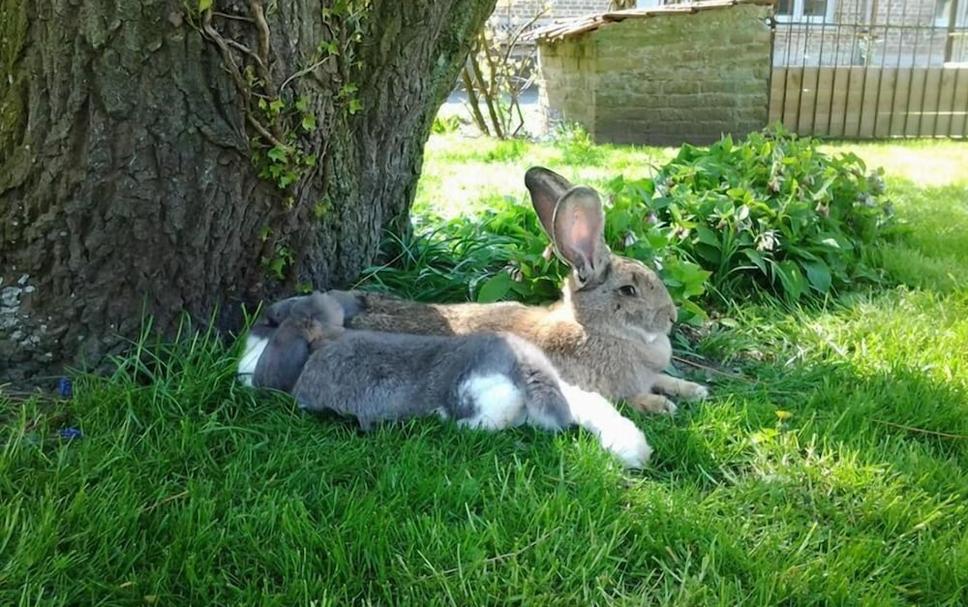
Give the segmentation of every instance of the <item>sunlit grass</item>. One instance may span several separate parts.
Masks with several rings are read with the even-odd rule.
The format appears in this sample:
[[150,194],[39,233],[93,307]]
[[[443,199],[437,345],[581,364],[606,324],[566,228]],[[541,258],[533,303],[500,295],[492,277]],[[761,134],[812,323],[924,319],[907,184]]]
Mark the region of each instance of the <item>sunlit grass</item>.
[[[79,378],[72,402],[0,400],[0,546],[0,605],[343,605],[347,604],[752,605],[963,605],[968,603],[968,286],[968,184],[955,173],[921,179],[907,166],[913,155],[924,168],[965,154],[966,145],[918,143],[851,145],[862,157],[888,163],[888,186],[908,233],[876,251],[894,286],[846,295],[820,310],[732,301],[701,333],[689,357],[716,371],[679,365],[712,382],[714,398],[671,419],[632,415],[657,451],[645,472],[626,474],[582,431],[551,435],[522,429],[494,434],[464,431],[434,419],[384,427],[366,436],[340,420],[303,415],[286,399],[245,390],[233,381],[234,356],[211,335],[166,346],[147,340],[111,379]],[[467,213],[497,196],[521,196],[523,168],[542,163],[582,181],[641,174],[671,150],[576,147],[570,157],[586,156],[587,164],[562,164],[564,151],[554,144],[512,144],[433,137],[421,186],[421,202],[445,213]],[[56,435],[61,427],[79,427],[85,437],[70,442]]]

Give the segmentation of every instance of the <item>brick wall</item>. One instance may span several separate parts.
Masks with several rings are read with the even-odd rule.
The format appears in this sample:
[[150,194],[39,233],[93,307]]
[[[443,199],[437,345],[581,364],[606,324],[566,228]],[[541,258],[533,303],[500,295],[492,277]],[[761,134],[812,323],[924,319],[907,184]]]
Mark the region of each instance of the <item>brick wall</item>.
[[710,143],[725,133],[740,135],[762,128],[767,122],[770,63],[770,31],[766,21],[771,7],[743,5],[688,14],[669,14],[605,25],[596,30],[552,44],[543,40],[539,45],[539,59],[542,79],[542,103],[549,118],[580,122],[598,142],[674,145],[684,143]]

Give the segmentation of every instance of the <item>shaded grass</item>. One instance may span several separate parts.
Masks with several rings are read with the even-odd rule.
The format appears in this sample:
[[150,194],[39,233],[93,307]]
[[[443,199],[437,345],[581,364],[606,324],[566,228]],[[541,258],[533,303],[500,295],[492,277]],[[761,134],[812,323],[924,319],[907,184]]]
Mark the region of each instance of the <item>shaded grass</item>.
[[[968,603],[968,512],[968,381],[968,286],[961,275],[968,262],[968,185],[961,181],[927,185],[899,179],[888,182],[910,233],[880,248],[883,264],[902,287],[843,297],[819,311],[737,302],[701,335],[694,352],[742,375],[711,374],[715,398],[670,420],[632,414],[656,449],[653,466],[641,474],[625,474],[583,431],[550,435],[522,429],[487,435],[429,419],[383,428],[364,436],[339,419],[304,416],[285,398],[245,390],[233,382],[234,356],[209,335],[167,346],[147,341],[111,379],[79,378],[71,403],[19,402],[0,396],[0,488],[0,604],[413,604],[696,605],[777,604],[958,605]],[[561,153],[550,146],[527,144],[523,151],[503,150],[487,165],[503,167]],[[652,151],[606,149],[604,156],[643,160]],[[421,188],[452,179],[431,164]],[[56,437],[61,426],[79,427],[85,438],[69,442]],[[489,183],[500,196],[510,186],[497,180]],[[449,160],[452,174],[465,170]]]

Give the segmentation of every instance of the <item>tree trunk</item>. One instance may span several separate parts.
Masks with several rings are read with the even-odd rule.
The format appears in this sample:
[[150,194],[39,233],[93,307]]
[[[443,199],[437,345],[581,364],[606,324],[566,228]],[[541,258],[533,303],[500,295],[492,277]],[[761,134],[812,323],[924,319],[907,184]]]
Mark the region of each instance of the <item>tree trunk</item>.
[[153,328],[170,335],[183,311],[201,322],[214,318],[221,330],[239,327],[242,306],[298,288],[343,285],[373,259],[385,228],[404,229],[433,117],[454,83],[472,41],[496,0],[364,0],[270,2],[217,0],[212,10],[198,12],[207,2],[172,0],[88,0],[84,2],[0,0],[0,287],[0,382],[54,374],[65,364],[92,366],[138,335],[145,312],[154,318]]

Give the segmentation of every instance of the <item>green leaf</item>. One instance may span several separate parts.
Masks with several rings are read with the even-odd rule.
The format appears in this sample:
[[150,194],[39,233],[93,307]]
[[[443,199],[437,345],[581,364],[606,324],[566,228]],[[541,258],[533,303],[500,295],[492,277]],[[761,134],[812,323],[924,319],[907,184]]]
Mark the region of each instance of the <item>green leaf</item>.
[[714,232],[708,228],[700,225],[696,227],[696,232],[698,240],[703,243],[710,245],[718,249],[721,247],[720,240]]
[[817,291],[821,293],[826,293],[830,290],[832,279],[831,273],[827,265],[822,261],[805,261],[802,264],[806,272],[807,279],[812,287]]
[[213,0],[199,0],[198,5],[198,9],[199,13],[203,12],[212,8]]
[[362,102],[358,99],[355,98],[350,101],[348,110],[351,115],[354,115],[362,109]]
[[719,264],[721,260],[721,252],[718,247],[712,246],[704,243],[700,243],[695,246],[695,253],[703,259],[715,265]]
[[774,264],[773,268],[782,285],[785,292],[790,299],[794,301],[800,299],[807,287],[807,282],[800,269],[795,262],[787,260]]
[[609,214],[608,218],[611,224],[612,229],[617,233],[621,233],[628,229],[631,219],[629,213],[624,210],[616,210]]
[[478,293],[477,299],[478,303],[489,303],[498,301],[505,297],[509,291],[513,282],[509,274],[505,271],[501,271],[490,278],[482,285]]
[[704,310],[694,302],[687,300],[680,303],[680,310],[679,321],[689,324],[700,325],[708,319],[708,316]]
[[309,132],[315,130],[317,125],[315,116],[311,114],[303,114],[301,125],[304,131]]
[[743,252],[750,261],[755,265],[765,274],[767,273],[766,262],[761,254],[757,251],[753,249],[743,249]]
[[283,147],[279,146],[275,146],[267,152],[267,156],[272,160],[280,163],[285,161],[288,155],[288,151]]

